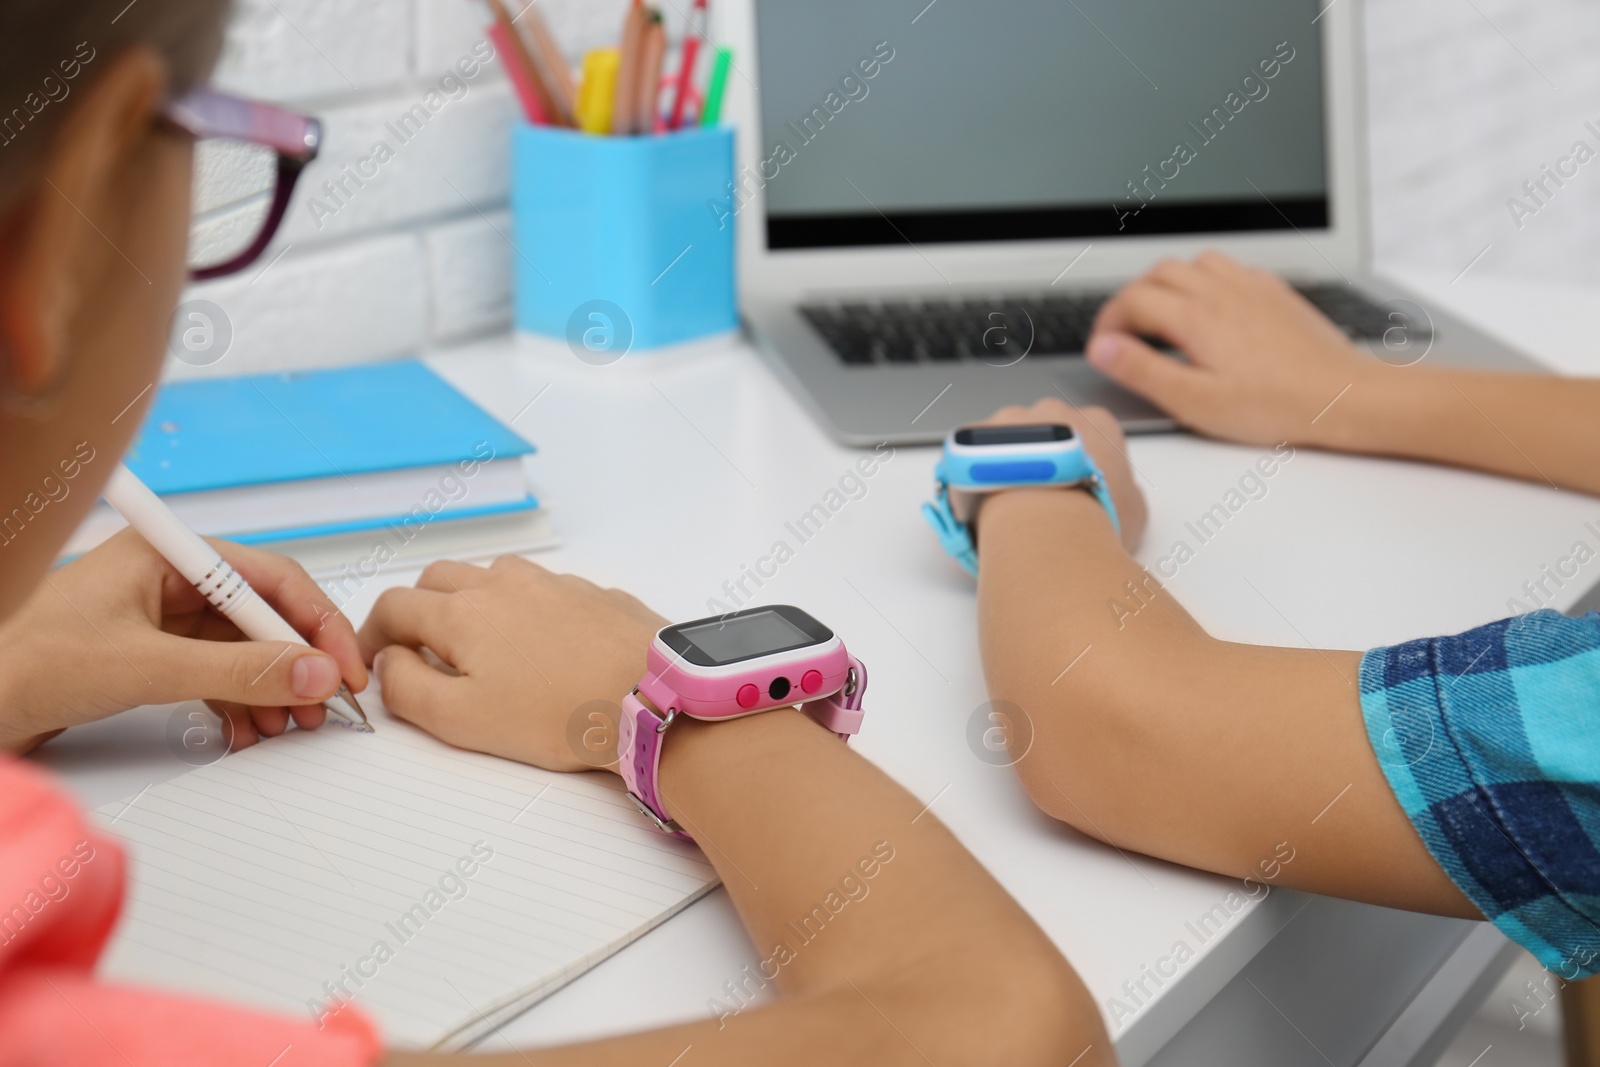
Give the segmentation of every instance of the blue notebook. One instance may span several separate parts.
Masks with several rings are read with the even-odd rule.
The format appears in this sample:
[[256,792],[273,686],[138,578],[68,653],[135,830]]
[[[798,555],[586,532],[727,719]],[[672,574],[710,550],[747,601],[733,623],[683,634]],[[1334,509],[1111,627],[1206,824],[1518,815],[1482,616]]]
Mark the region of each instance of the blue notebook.
[[[192,529],[243,543],[279,542],[390,528],[408,532],[433,523],[535,511],[540,506],[527,487],[521,461],[534,447],[416,360],[345,368],[169,383],[161,388],[125,461]],[[122,520],[102,502],[74,535],[67,554],[78,555],[120,528]]]
[[485,447],[497,459],[533,453],[534,447],[417,361],[409,360],[345,368],[177,382],[162,386],[125,463],[159,495],[441,465],[483,456]]

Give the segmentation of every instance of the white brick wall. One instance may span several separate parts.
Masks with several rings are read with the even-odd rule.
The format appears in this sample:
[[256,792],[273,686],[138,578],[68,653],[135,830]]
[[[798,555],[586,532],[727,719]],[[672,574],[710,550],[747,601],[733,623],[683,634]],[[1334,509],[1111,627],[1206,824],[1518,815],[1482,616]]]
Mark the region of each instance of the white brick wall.
[[186,299],[203,298],[224,309],[232,332],[232,343],[216,362],[201,369],[174,361],[168,365],[174,375],[204,373],[237,374],[384,359],[417,349],[430,339],[429,269],[423,238],[414,233],[386,232],[297,255],[294,248],[276,262],[239,275],[196,286]]
[[[172,361],[174,374],[218,373],[382,359],[507,328],[510,321],[507,129],[516,107],[496,62],[470,81],[464,95],[448,101],[378,174],[339,205],[323,189],[390,135],[385,131],[482,40],[482,7],[470,0],[239,0],[218,82],[231,90],[285,102],[321,116],[327,136],[322,157],[305,175],[277,243],[254,272],[194,288],[190,295],[220,304],[232,322],[235,340],[227,357],[204,369]],[[1587,0],[1366,0],[1371,178],[1379,262],[1414,263],[1457,272],[1488,247],[1472,271],[1600,282],[1600,159],[1587,167],[1518,230],[1505,201],[1582,136],[1599,146],[1582,122],[1600,119],[1600,7]],[[537,0],[571,54],[614,41],[626,0]],[[312,197],[339,210],[314,219]]]
[[481,217],[476,215],[432,227],[423,235],[429,274],[427,281],[432,295],[433,338],[444,343],[506,328],[511,316],[511,271],[513,255],[510,214],[502,209]]
[[[412,63],[414,36],[409,2],[361,3],[356,0],[237,0],[223,61],[215,81],[220,87],[243,94],[283,100],[324,100],[361,92],[381,92],[398,85],[416,72]],[[465,14],[465,0],[459,5]]]
[[[334,240],[356,238],[380,229],[407,226],[495,209],[507,202],[509,174],[507,132],[517,108],[506,82],[487,71],[467,85],[464,96],[447,102],[404,144],[392,130],[409,131],[395,124],[423,98],[423,90],[370,102],[322,107],[317,111],[323,121],[327,147],[301,177],[296,201],[284,222],[280,240],[302,247]],[[366,173],[377,170],[377,178],[363,180],[356,168],[380,140],[394,148],[394,157],[386,164],[368,163]],[[340,180],[349,196],[327,189]]]
[[[511,319],[508,130],[517,108],[496,60],[450,96],[420,131],[402,143],[390,128],[484,41],[482,6],[469,0],[238,0],[216,84],[231,91],[278,101],[320,117],[326,138],[318,161],[303,174],[280,234],[258,266],[240,276],[192,286],[185,299],[204,299],[222,307],[233,331],[227,356],[202,368],[172,359],[171,375],[229,374],[390,358],[508,328]],[[627,0],[538,0],[572,56],[614,39]],[[394,148],[394,157],[358,185],[350,176],[381,139]]]

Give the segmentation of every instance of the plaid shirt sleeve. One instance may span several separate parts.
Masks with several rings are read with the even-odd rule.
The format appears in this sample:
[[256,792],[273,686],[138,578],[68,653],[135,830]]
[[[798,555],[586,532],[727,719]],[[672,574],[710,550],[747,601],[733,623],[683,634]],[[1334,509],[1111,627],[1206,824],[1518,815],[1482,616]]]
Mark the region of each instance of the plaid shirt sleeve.
[[1362,710],[1369,738],[1391,787],[1421,838],[1452,880],[1502,932],[1534,954],[1546,968],[1568,980],[1600,973],[1600,612],[1572,619],[1546,609],[1451,636],[1419,640],[1366,652],[1360,670]]

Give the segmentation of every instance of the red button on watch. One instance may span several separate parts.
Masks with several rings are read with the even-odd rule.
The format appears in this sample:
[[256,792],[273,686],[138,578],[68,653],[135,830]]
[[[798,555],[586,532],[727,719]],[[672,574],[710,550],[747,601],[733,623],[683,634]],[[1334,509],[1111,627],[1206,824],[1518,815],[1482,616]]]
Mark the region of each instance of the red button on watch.
[[818,670],[808,670],[802,677],[800,686],[803,692],[809,694],[814,693],[821,688],[823,681],[823,675]]
[[751,708],[757,705],[761,696],[760,690],[753,684],[745,684],[739,688],[736,694],[737,703],[744,708]]

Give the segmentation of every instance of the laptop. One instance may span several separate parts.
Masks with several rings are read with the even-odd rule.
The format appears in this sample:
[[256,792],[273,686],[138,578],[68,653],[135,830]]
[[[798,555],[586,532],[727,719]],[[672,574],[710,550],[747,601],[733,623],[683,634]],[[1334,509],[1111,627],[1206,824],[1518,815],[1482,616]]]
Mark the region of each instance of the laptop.
[[1086,333],[1102,300],[1163,256],[1189,257],[1208,246],[1283,274],[1351,336],[1390,362],[1533,368],[1526,357],[1369,273],[1359,0],[892,0],[735,0],[720,9],[738,59],[730,107],[740,132],[735,182],[714,212],[738,226],[742,314],[765,356],[832,435],[850,445],[929,442],[1004,405],[1052,396],[1111,409],[1130,433],[1173,429],[1171,419],[1101,376],[1082,356]]

